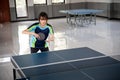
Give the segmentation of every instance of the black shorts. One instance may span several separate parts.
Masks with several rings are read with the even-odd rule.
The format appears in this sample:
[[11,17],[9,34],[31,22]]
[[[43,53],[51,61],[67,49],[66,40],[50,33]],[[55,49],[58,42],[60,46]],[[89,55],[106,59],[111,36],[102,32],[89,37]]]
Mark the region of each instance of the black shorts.
[[49,48],[48,47],[44,48],[32,48],[31,46],[31,53],[36,53],[40,50],[42,52],[49,51]]

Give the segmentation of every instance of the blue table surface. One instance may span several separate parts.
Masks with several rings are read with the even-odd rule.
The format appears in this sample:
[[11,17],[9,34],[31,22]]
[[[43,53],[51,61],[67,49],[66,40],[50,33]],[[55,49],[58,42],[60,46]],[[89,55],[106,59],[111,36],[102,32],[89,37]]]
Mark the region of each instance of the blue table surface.
[[[42,75],[29,77],[28,80],[120,80],[120,63],[118,63],[116,64],[106,65],[102,66],[98,66],[90,68],[82,69],[78,70],[74,70],[61,72],[54,73]],[[21,78],[23,79],[17,79],[20,80],[27,80],[25,79]]]
[[74,9],[72,10],[60,10],[59,12],[63,13],[74,14],[86,14],[89,13],[87,14],[94,13],[99,13],[105,11],[103,10],[91,9]]
[[[44,66],[33,68],[24,69],[22,70],[25,75],[31,80],[120,80],[120,75],[119,77],[120,71],[120,61],[114,59],[110,57],[104,57],[102,58],[97,58],[88,60],[80,61],[65,63],[54,65]],[[70,49],[55,51],[41,53],[31,54],[24,55],[18,56],[13,56],[11,60],[15,66],[16,65],[20,67],[18,68],[33,66],[42,65],[46,64],[59,62],[63,61],[67,61],[72,60],[81,59],[93,57],[99,56],[103,56],[105,55],[101,53],[86,47],[82,47],[84,48],[78,48]],[[20,80],[24,80],[26,79],[22,79]]]
[[86,47],[82,47],[84,48],[78,48],[70,49],[55,51],[48,52],[44,52],[39,54],[40,53],[35,54],[31,54],[16,56],[11,57],[14,58],[11,60],[14,60],[17,64],[19,67],[25,67],[37,65],[52,63],[56,62],[60,62],[65,60],[65,61],[78,59],[85,58],[100,56],[101,56],[105,55],[101,53]]

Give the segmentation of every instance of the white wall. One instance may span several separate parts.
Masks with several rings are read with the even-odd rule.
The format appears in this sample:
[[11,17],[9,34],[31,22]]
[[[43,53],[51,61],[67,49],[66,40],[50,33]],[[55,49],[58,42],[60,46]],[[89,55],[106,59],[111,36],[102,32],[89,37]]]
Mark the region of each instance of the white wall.
[[27,0],[28,4],[28,6],[33,6],[34,4],[33,0]]
[[52,0],[47,0],[47,5],[51,5],[52,4]]
[[66,3],[73,3],[86,2],[98,2],[109,3],[116,2],[120,2],[120,0],[66,0]]
[[[120,0],[65,0],[66,5],[68,3],[73,3],[86,2],[97,2],[110,3],[114,2],[115,3],[120,3]],[[14,0],[9,0],[9,3],[10,7],[15,7]],[[28,0],[28,6],[33,6],[33,0]],[[47,0],[47,4],[50,5],[52,4],[52,0]]]
[[85,2],[95,2],[108,3],[120,3],[120,0],[66,0],[67,3],[72,3]]
[[9,0],[9,6],[11,7],[15,7],[14,0]]
[[70,3],[77,3],[82,2],[86,2],[86,0],[70,0]]
[[[66,5],[68,3],[74,3],[85,2],[87,0],[65,0]],[[47,4],[50,5],[52,4],[52,0],[47,0]]]
[[86,0],[86,2],[101,2],[106,3],[110,3],[114,0]]

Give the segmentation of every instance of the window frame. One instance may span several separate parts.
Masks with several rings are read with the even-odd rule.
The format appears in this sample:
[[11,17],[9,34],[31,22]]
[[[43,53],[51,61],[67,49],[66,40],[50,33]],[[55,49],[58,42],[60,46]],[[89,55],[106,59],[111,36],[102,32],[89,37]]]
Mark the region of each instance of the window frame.
[[[63,0],[63,2],[54,3],[52,2],[53,6],[55,4],[65,4],[65,0]],[[52,1],[52,0],[51,0],[51,1]]]
[[[44,0],[46,1],[46,3],[38,4],[40,3],[34,3],[35,6],[36,5],[47,5],[47,1],[48,0]],[[34,2],[34,0],[32,1]]]
[[28,16],[28,3],[27,0],[25,0],[26,5],[26,9],[27,15],[25,16],[23,16],[19,17],[17,13],[17,7],[16,0],[14,0],[15,2],[15,8],[16,14],[16,18],[28,18],[29,14]]

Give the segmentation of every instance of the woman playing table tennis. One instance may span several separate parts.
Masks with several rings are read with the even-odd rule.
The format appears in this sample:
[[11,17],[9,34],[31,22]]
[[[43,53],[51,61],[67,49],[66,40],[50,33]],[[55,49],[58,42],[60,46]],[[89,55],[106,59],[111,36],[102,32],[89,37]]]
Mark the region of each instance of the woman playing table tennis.
[[41,52],[48,51],[49,51],[48,44],[46,43],[50,43],[49,42],[54,40],[54,33],[53,29],[51,25],[47,23],[48,19],[48,15],[44,12],[41,12],[39,15],[38,20],[39,18],[39,22],[37,23],[32,24],[32,25],[23,31],[22,33],[31,35],[30,43],[31,53],[37,53],[40,49]]

